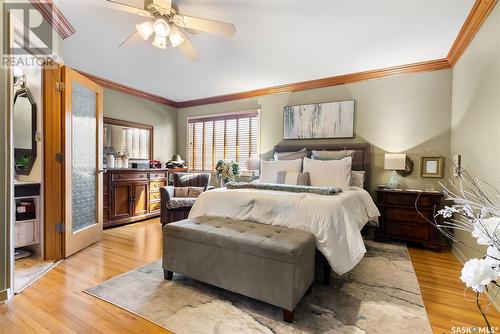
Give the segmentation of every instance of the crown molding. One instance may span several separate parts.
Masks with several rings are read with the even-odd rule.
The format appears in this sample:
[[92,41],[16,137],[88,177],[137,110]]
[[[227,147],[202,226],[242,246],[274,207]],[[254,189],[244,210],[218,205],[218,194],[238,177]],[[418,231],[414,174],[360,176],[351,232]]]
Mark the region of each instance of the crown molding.
[[499,0],[476,0],[469,14],[460,31],[447,56],[448,61],[452,66],[456,64],[460,57],[465,51],[486,19],[493,9],[498,1]]
[[282,85],[266,88],[218,96],[178,102],[178,108],[183,108],[207,104],[211,104],[261,96],[266,95],[289,92],[293,92],[344,84],[379,78],[390,76],[412,73],[424,72],[445,69],[451,67],[446,58],[428,61],[380,69],[361,72],[307,81]]
[[172,100],[140,90],[100,77],[78,70],[76,71],[85,76],[99,85],[108,88],[127,94],[145,99],[150,100],[157,103],[167,105],[173,107],[178,108],[178,103]]
[[[142,91],[102,78],[79,71],[82,74],[88,77],[102,86],[128,94],[148,99],[155,102],[171,106],[175,108],[184,108],[230,101],[274,94],[299,91],[351,83],[367,80],[405,74],[433,71],[452,68],[466,49],[482,25],[499,0],[476,0],[468,16],[450,50],[446,58],[380,69],[342,75],[307,81],[293,83],[253,90],[204,98],[182,101],[175,101]],[[40,0],[29,0],[38,2]]]
[[30,3],[37,9],[47,22],[51,25],[53,29],[57,31],[61,38],[65,39],[69,37],[75,33],[75,29],[74,29],[66,18],[52,0],[30,0]]

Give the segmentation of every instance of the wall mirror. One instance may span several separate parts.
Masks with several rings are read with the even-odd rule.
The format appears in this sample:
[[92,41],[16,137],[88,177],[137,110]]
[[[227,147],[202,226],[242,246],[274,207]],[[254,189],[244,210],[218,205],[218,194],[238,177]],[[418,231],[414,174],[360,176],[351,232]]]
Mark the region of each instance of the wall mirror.
[[153,154],[153,126],[149,125],[110,118],[105,117],[103,121],[104,125],[103,133],[104,137],[104,157],[109,154],[116,156],[120,156],[126,149],[130,160],[152,160]]
[[14,99],[13,117],[14,137],[14,154],[15,170],[18,175],[29,175],[37,156],[36,133],[36,126],[37,122],[36,115],[36,102],[32,94],[28,88],[24,87],[16,91]]

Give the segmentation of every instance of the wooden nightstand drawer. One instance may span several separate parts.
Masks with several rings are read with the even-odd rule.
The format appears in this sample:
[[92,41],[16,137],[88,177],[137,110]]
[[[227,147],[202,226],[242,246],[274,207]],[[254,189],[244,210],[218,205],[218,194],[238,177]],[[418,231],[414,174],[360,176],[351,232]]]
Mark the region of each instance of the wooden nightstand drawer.
[[147,173],[113,173],[112,176],[112,181],[129,180],[143,180],[147,179]]
[[162,172],[164,173],[158,172],[154,172],[156,173],[149,173],[149,178],[152,179],[165,179],[166,177],[166,173]]
[[419,198],[418,193],[412,194],[401,194],[396,192],[392,193],[388,192],[384,194],[384,204],[389,205],[394,205],[403,206],[414,207],[418,199],[418,207],[424,207],[428,208],[431,207],[433,202],[431,197],[421,196]]
[[151,181],[150,184],[150,191],[158,190],[160,187],[164,187],[166,185],[166,181]]
[[150,203],[150,204],[149,208],[150,212],[159,211],[161,207],[161,203],[159,202],[155,202],[157,203]]
[[160,192],[151,192],[150,195],[150,200],[151,202],[160,200],[161,199]]
[[421,214],[414,209],[401,208],[391,207],[386,207],[384,211],[385,219],[393,221],[401,221],[406,222],[426,225],[430,224]]
[[421,241],[425,241],[429,240],[429,228],[426,226],[410,224],[402,224],[395,222],[386,222],[384,229],[386,235],[391,236]]

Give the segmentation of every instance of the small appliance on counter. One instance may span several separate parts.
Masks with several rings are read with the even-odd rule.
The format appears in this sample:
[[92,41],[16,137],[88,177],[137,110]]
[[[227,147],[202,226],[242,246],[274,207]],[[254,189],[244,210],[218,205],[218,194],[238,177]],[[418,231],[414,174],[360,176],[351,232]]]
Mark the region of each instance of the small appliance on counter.
[[161,169],[162,167],[162,165],[160,161],[156,160],[150,160],[149,163],[149,168],[154,169]]

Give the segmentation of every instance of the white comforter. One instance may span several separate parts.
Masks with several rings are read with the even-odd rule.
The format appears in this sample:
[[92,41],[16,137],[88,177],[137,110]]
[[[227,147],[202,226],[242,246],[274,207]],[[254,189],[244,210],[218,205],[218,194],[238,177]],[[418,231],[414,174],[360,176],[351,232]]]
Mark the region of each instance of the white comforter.
[[380,214],[371,197],[364,189],[354,186],[350,190],[331,196],[303,193],[296,193],[250,189],[235,189],[231,190],[224,188],[204,192],[196,201],[188,217],[209,216],[216,216],[242,220],[254,221],[260,223],[300,229],[314,234],[316,238],[316,246],[324,255],[335,272],[341,275],[352,269],[364,256],[366,249],[360,231],[367,222],[377,219]]

